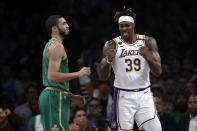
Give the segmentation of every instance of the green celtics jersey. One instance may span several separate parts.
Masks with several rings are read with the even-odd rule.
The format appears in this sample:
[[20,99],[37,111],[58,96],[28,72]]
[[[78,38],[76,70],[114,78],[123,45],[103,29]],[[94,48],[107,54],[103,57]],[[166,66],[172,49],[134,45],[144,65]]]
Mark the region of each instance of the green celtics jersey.
[[[68,81],[62,82],[49,82],[48,77],[47,79],[48,74],[48,70],[49,60],[47,57],[47,50],[50,44],[56,41],[57,41],[57,40],[53,38],[54,39],[50,39],[48,43],[45,46],[43,53],[42,67],[42,71],[43,85],[46,87],[58,87],[62,88],[66,90],[69,90],[69,83]],[[68,58],[67,58],[62,61],[61,62],[59,72],[65,73],[69,73],[68,64]]]

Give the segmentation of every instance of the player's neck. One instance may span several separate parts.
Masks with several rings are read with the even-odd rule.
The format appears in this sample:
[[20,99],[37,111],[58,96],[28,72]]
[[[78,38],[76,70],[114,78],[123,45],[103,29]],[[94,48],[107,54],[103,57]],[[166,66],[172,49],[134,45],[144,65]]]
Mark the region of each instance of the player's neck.
[[125,42],[130,43],[130,44],[135,43],[137,38],[135,33],[133,33],[128,39],[124,39]]
[[53,34],[51,35],[51,39],[56,39],[61,45],[63,41],[63,38],[60,36]]

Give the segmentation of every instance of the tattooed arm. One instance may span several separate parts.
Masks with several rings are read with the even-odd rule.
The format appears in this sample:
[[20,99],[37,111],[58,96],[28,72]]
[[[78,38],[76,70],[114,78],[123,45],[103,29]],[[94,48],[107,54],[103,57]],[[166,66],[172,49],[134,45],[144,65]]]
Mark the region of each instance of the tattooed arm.
[[159,56],[158,50],[157,43],[155,39],[151,37],[146,36],[145,42],[146,46],[140,48],[140,53],[147,61],[150,67],[151,73],[154,75],[158,77],[159,76],[162,74],[161,61],[160,54]]
[[111,73],[111,63],[113,60],[116,54],[116,43],[112,40],[108,41],[107,41],[104,46],[103,49],[103,57],[101,61],[99,70],[98,71],[99,79],[103,81],[107,80],[109,77]]

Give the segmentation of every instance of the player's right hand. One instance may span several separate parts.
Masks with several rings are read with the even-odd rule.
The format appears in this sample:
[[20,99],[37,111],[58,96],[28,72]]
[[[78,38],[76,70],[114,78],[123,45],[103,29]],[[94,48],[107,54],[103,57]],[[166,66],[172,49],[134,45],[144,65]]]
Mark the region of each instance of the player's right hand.
[[74,104],[80,107],[83,107],[84,106],[86,102],[84,97],[79,95],[72,95],[74,94],[70,95],[70,99],[71,99],[73,103],[76,103]]
[[109,49],[105,51],[105,56],[108,58],[109,62],[112,62],[116,54],[116,50],[114,49]]
[[90,67],[83,67],[79,72],[79,77],[85,76],[89,76],[91,74]]

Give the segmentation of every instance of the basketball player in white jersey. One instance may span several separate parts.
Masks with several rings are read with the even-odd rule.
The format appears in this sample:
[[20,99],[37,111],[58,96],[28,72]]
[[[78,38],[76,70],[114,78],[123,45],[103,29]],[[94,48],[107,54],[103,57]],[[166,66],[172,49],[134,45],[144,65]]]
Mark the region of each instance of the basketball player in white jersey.
[[134,30],[135,26],[135,13],[131,9],[127,9],[121,12],[117,12],[114,17],[116,21],[118,21],[119,26],[120,36],[106,42],[103,49],[103,57],[100,66],[99,76],[101,80],[107,80],[110,75],[112,67],[115,75],[114,88],[114,106],[112,122],[112,131],[132,131],[133,129],[134,119],[138,126],[139,130],[152,131],[162,131],[160,122],[158,118],[157,113],[150,88],[150,84],[149,75],[150,71],[154,76],[160,76],[162,72],[161,65],[160,55],[159,55],[156,41],[154,38],[143,35],[136,34]]

